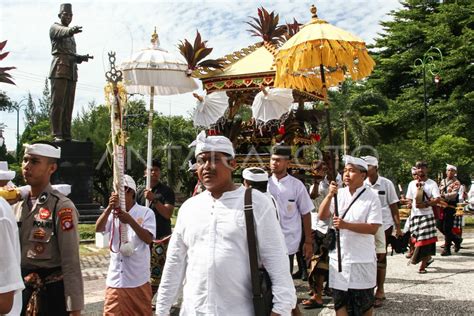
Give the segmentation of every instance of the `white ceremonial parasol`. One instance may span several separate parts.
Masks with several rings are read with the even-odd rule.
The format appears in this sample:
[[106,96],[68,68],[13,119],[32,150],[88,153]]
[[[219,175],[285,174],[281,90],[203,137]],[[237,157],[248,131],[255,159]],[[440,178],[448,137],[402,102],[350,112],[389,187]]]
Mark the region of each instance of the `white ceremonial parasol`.
[[193,114],[193,121],[195,127],[200,127],[209,128],[211,125],[216,123],[218,119],[222,117],[228,107],[228,97],[226,92],[214,92],[210,94],[202,97],[196,94],[192,94],[198,99],[196,108]]
[[187,74],[188,67],[187,63],[176,56],[159,47],[159,42],[158,35],[155,28],[151,41],[151,47],[142,50],[136,53],[132,56],[131,61],[123,62],[120,68],[123,72],[126,89],[128,93],[150,94],[150,107],[148,127],[147,162],[146,188],[150,189],[150,177],[152,146],[152,128],[154,95],[172,95],[190,92],[198,88],[196,81]]
[[254,99],[252,106],[252,116],[258,121],[268,122],[269,120],[280,119],[281,116],[286,113],[290,110],[291,106],[294,101],[292,93],[292,89],[280,88],[276,88],[268,89],[261,87],[262,91],[257,94]]

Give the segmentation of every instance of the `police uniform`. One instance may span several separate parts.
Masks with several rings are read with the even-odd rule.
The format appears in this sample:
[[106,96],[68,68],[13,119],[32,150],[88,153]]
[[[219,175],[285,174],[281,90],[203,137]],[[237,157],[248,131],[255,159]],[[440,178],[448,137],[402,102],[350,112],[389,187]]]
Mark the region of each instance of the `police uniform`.
[[[52,315],[51,311],[56,311],[55,316],[59,312],[66,314],[66,311],[80,310],[84,308],[83,289],[83,281],[80,267],[79,254],[78,213],[72,201],[48,185],[38,198],[34,205],[29,205],[28,197],[17,203],[14,208],[19,226],[21,248],[21,265],[23,278],[31,273],[36,272],[45,284],[48,277],[53,276],[56,281],[46,285],[47,291],[39,297],[44,298],[46,306],[40,305],[40,313]],[[26,294],[32,293],[33,289],[27,285]],[[24,309],[29,298],[24,296]],[[54,294],[54,300],[48,293]],[[54,289],[49,292],[49,287]],[[60,294],[59,289],[64,289]]]
[[[82,310],[84,306],[83,281],[80,267],[79,252],[78,213],[72,201],[64,195],[53,189],[49,183],[32,203],[29,195],[14,205],[14,210],[19,229],[21,249],[21,268],[26,287],[23,293],[23,305],[22,316],[29,309],[27,314],[33,314],[32,309],[37,310],[37,315],[68,315],[70,311]],[[32,145],[25,150],[37,154],[51,157],[48,152],[48,145]],[[35,295],[39,304],[35,304]]]

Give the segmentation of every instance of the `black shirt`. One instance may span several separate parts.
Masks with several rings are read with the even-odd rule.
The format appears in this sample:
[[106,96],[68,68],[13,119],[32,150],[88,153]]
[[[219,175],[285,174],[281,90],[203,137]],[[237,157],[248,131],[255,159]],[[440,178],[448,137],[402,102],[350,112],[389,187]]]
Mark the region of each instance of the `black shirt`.
[[[160,239],[171,234],[171,221],[162,216],[155,207],[154,203],[152,201],[149,207],[154,211],[156,220],[156,238]],[[174,205],[175,203],[175,195],[171,188],[166,185],[159,182],[156,186],[154,186],[151,190],[155,195],[155,199],[157,199],[160,203]],[[145,206],[146,199],[144,193],[145,188],[140,188],[137,193],[137,203],[141,205]]]

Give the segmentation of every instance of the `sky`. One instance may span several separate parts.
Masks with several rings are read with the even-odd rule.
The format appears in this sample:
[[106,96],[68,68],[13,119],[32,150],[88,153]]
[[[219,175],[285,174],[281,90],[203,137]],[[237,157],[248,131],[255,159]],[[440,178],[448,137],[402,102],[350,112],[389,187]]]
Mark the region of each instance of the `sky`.
[[[217,58],[255,43],[261,39],[252,36],[247,32],[249,16],[257,16],[257,8],[262,6],[279,14],[281,23],[290,22],[295,18],[301,23],[305,23],[311,19],[309,8],[313,3],[317,6],[319,17],[362,38],[369,44],[383,31],[379,21],[391,20],[390,12],[401,7],[399,0],[334,0],[308,1],[298,0],[248,1],[244,0],[234,1],[223,0],[217,1],[149,1],[120,1],[100,0],[90,1],[77,0],[72,2],[74,16],[70,26],[78,25],[83,27],[83,32],[75,35],[78,54],[89,54],[95,57],[88,62],[80,64],[74,109],[74,116],[78,115],[92,100],[99,104],[104,102],[105,73],[108,69],[108,52],[115,51],[117,55],[117,64],[130,59],[133,53],[148,46],[151,34],[156,25],[160,41],[160,46],[178,56],[177,44],[186,38],[192,42],[197,30],[214,50],[209,57]],[[36,102],[40,98],[49,72],[52,57],[49,29],[52,24],[59,21],[58,17],[60,1],[39,1],[1,0],[0,15],[0,41],[9,40],[4,50],[11,54],[1,62],[1,67],[14,66],[18,68],[10,72],[16,82],[16,86],[1,84],[0,88],[14,101],[25,104],[29,91]],[[190,116],[196,102],[191,93],[174,96],[159,96],[155,98],[155,109],[165,115],[179,115]],[[17,113],[0,112],[0,122],[7,126],[4,132],[5,142],[8,150],[14,150],[16,142]],[[24,128],[23,111],[20,111],[20,135]]]

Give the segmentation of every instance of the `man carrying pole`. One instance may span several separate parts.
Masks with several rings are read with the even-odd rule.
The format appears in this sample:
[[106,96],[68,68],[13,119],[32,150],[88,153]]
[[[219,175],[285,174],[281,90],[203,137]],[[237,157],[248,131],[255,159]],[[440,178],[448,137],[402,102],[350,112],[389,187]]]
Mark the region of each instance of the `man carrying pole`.
[[[345,156],[345,165],[343,179],[346,187],[338,190],[336,182],[332,182],[327,195],[321,204],[319,210],[319,218],[324,221],[334,214],[335,204],[332,198],[337,194],[337,203],[340,209],[339,216],[333,215],[333,224],[335,228],[340,230],[340,240],[341,260],[340,263],[334,247],[330,252],[329,280],[333,293],[336,315],[358,314],[371,315],[373,311],[374,297],[373,289],[376,284],[375,234],[382,223],[382,216],[380,202],[377,196],[369,189],[364,186],[364,181],[367,175],[368,165],[363,159]],[[338,271],[339,262],[343,271]]]

